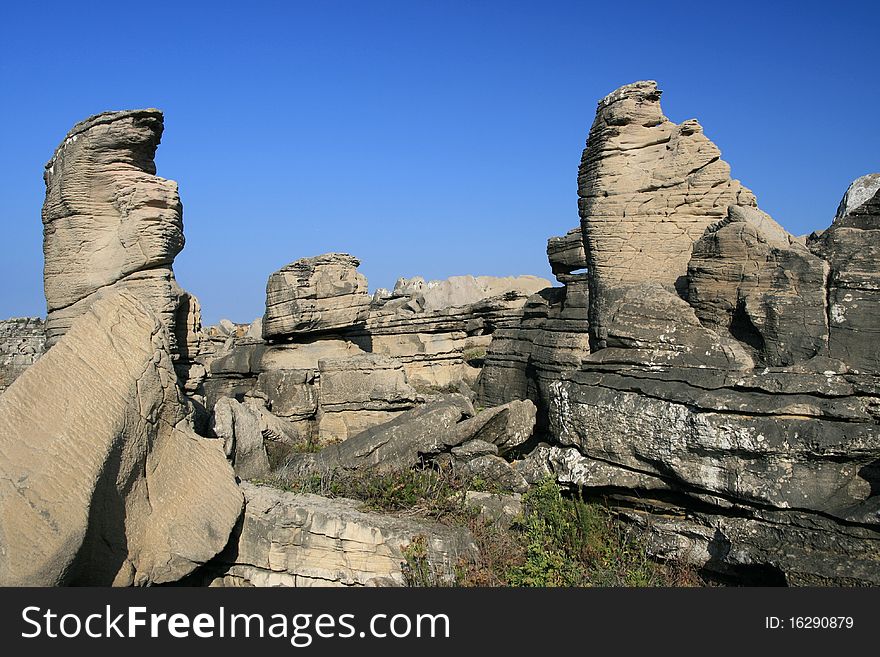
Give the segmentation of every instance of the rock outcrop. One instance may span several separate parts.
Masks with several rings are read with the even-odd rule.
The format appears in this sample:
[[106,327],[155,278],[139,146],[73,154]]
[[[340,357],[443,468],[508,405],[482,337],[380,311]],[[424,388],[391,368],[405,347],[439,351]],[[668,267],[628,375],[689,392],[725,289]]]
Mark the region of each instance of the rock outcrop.
[[479,476],[506,489],[522,492],[526,487],[523,480],[501,456],[525,442],[533,433],[536,410],[532,401],[517,401],[476,413],[469,400],[460,394],[448,394],[408,411],[390,421],[364,431],[342,442],[328,446],[316,453],[298,454],[291,457],[286,468],[286,475],[296,477],[325,474],[337,470],[370,470],[382,472],[392,472],[433,463],[443,466],[450,465],[459,469],[465,477]]
[[211,429],[213,434],[223,442],[224,452],[232,464],[236,475],[243,479],[251,479],[266,475],[270,469],[269,462],[264,442],[264,425],[261,413],[247,405],[230,398],[221,398],[213,408],[211,419]]
[[158,314],[176,350],[175,319],[183,292],[176,283],[172,270],[173,259],[184,246],[181,204],[176,183],[156,176],[155,153],[163,132],[163,114],[156,108],[132,111],[108,112],[91,117],[75,125],[58,147],[45,169],[46,196],[42,212],[44,231],[44,283],[48,313],[46,321],[47,346],[52,346],[97,299],[123,289],[134,294]]
[[35,317],[23,317],[0,321],[0,394],[43,354],[45,343],[45,327],[42,319]]
[[765,214],[754,208],[730,206],[727,221],[709,228],[702,238],[696,242],[688,269],[688,300],[701,323],[721,335],[729,335],[750,348],[758,363],[773,366],[792,365],[826,352],[828,344],[828,331],[825,284],[829,273],[828,263],[811,253]]
[[[644,532],[658,557],[680,559],[736,581],[800,584],[880,584],[880,390],[876,381],[880,237],[880,175],[865,176],[850,187],[830,228],[807,239],[793,237],[757,207],[753,196],[735,180],[695,121],[675,126],[661,115],[655,83],[637,83],[618,90],[600,102],[579,173],[585,263],[579,262],[572,232],[547,244],[552,268],[566,288],[536,294],[526,306],[519,326],[494,339],[478,387],[478,402],[495,404],[526,395],[538,403],[546,441],[513,468],[532,484],[551,474],[560,482],[605,499]],[[555,341],[550,317],[569,292],[574,275],[589,281],[589,340],[555,371],[543,363],[538,344]]]
[[210,566],[207,573],[209,584],[215,586],[401,586],[407,583],[407,548],[415,541],[422,542],[428,567],[438,583],[452,584],[459,562],[473,558],[476,548],[467,531],[429,522],[399,518],[360,510],[360,502],[343,498],[331,499],[309,494],[295,494],[245,483],[242,487],[246,500],[244,518],[229,547]]
[[518,325],[523,306],[530,295],[549,286],[549,281],[531,276],[493,278],[489,277],[458,276],[442,281],[425,281],[420,277],[399,280],[393,291],[373,302],[364,331],[352,337],[363,349],[393,358],[401,362],[412,385],[422,388],[448,388],[460,380],[472,385],[477,377],[488,347],[497,331]]
[[615,312],[618,306],[606,299],[607,291],[633,284],[656,283],[669,289],[682,289],[693,245],[710,225],[724,218],[730,205],[755,206],[754,196],[736,180],[731,180],[729,166],[722,160],[718,148],[706,137],[698,121],[688,120],[677,126],[663,115],[659,102],[661,93],[654,81],[644,81],[621,87],[600,101],[582,158],[578,176],[579,211],[590,276],[590,329],[598,348],[604,347],[608,332],[615,332]]
[[872,174],[855,180],[847,191],[830,228],[809,241],[810,249],[828,262],[830,269],[827,294],[828,349],[831,356],[843,360],[862,373],[880,374],[880,350],[877,345],[880,337],[880,233],[880,174]]
[[287,265],[269,277],[266,290],[266,310],[262,324],[263,337],[267,340],[278,340],[292,336],[350,328],[365,321],[370,301],[366,278],[356,270],[360,262],[349,254],[331,253],[311,258],[304,258]]
[[51,350],[25,372],[0,397],[0,537],[0,582],[4,585],[144,585],[176,581],[220,553],[241,513],[242,498],[219,441],[199,438],[187,427],[185,406],[169,356],[168,334],[163,322],[129,291],[94,301]]

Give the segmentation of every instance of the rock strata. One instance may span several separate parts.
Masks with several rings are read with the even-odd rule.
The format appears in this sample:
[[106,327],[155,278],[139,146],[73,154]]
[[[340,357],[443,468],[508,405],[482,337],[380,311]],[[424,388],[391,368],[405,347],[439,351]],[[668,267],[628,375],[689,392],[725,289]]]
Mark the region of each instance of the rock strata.
[[229,547],[211,564],[208,575],[210,584],[216,586],[402,586],[406,584],[406,548],[417,540],[423,542],[428,567],[438,584],[452,584],[456,568],[462,560],[473,559],[476,548],[468,531],[425,521],[398,518],[360,510],[360,503],[345,498],[330,499],[314,495],[289,493],[267,487],[243,483],[242,487],[246,500],[244,518]]
[[89,118],[73,127],[58,147],[45,169],[46,195],[42,213],[44,230],[44,283],[48,313],[46,321],[47,346],[52,346],[97,299],[122,289],[134,294],[157,313],[168,332],[175,350],[175,320],[182,293],[174,278],[171,264],[184,245],[181,204],[176,183],[156,176],[155,153],[163,132],[163,114],[155,109],[103,113]]
[[370,303],[366,278],[357,272],[358,260],[349,254],[332,253],[312,258],[303,258],[284,267],[270,276],[266,287],[266,310],[262,324],[262,335],[267,340],[274,340],[297,335],[350,328],[365,321]]

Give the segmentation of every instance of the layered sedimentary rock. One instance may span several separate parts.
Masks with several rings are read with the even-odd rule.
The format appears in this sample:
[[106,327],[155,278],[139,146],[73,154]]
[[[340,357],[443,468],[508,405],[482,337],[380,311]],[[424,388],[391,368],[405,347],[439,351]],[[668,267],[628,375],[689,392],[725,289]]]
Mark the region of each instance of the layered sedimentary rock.
[[560,237],[551,237],[548,241],[546,251],[551,270],[560,282],[566,283],[566,276],[578,271],[587,269],[587,260],[584,248],[582,229],[578,226]]
[[751,348],[758,362],[772,366],[792,365],[827,351],[828,337],[825,285],[829,271],[827,263],[812,254],[769,217],[755,208],[731,207],[726,221],[709,229],[695,245],[688,270],[688,300],[702,324],[720,334],[728,334]]
[[579,210],[591,284],[590,329],[598,348],[604,347],[607,333],[614,330],[616,306],[606,300],[607,291],[631,284],[656,283],[670,290],[682,288],[693,244],[701,237],[708,226],[726,216],[728,205],[755,206],[754,196],[736,180],[731,180],[729,166],[722,160],[718,148],[706,137],[698,121],[688,120],[677,126],[663,115],[659,102],[661,93],[654,81],[644,81],[621,87],[600,101],[582,158],[578,176]]
[[219,441],[199,438],[187,427],[185,406],[170,359],[167,331],[159,318],[129,291],[95,301],[73,324],[65,335],[0,397],[0,528],[0,583],[7,585],[56,585],[60,584],[143,585],[176,581],[221,552],[241,512],[242,498]]
[[304,258],[287,265],[269,277],[266,290],[266,310],[262,324],[263,337],[268,340],[276,340],[286,337],[324,331],[334,331],[351,327],[365,322],[370,301],[366,278],[356,270],[360,262],[349,254],[331,253],[311,258]]
[[880,337],[880,233],[880,174],[873,174],[857,179],[847,190],[830,228],[809,241],[810,249],[827,261],[830,268],[827,305],[829,333],[828,345],[830,356],[844,360],[858,371],[875,374],[880,373],[880,350],[877,345]]
[[519,319],[494,332],[476,388],[478,402],[485,406],[499,405],[515,399],[532,399],[541,411],[537,422],[542,429],[546,425],[546,409],[549,402],[548,387],[562,372],[579,367],[583,358],[590,353],[588,312],[589,306],[589,274],[582,271],[587,265],[582,242],[579,249],[574,239],[580,239],[581,231],[577,227],[562,237],[552,237],[548,240],[547,252],[551,267],[563,287],[548,287],[529,297],[522,309]]
[[45,342],[45,327],[42,319],[35,317],[24,317],[0,321],[0,394],[43,354]]
[[[661,115],[654,83],[637,83],[616,91],[600,103],[579,174],[585,263],[578,262],[572,232],[547,244],[552,268],[566,288],[531,298],[518,328],[495,337],[477,390],[480,403],[498,403],[523,395],[536,400],[547,422],[546,441],[513,468],[532,484],[551,474],[560,482],[610,500],[620,514],[642,528],[657,556],[681,559],[738,581],[801,584],[880,584],[880,389],[877,384],[877,278],[880,175],[865,176],[850,187],[830,228],[807,239],[793,237],[757,207],[750,193],[732,180],[717,151],[692,121],[675,127]],[[582,263],[589,285],[591,343],[554,372],[540,364],[537,344],[553,339],[549,321]]]
[[392,419],[405,410],[412,408],[419,400],[419,395],[408,383],[402,363],[380,356],[370,354],[350,358],[322,360],[318,362],[320,411],[318,422],[318,435],[321,443],[342,441],[363,431]]
[[456,468],[465,477],[479,477],[502,488],[522,492],[526,487],[524,481],[502,456],[526,441],[532,434],[535,423],[536,407],[530,400],[515,401],[500,407],[490,408],[477,413],[468,399],[460,394],[449,394],[440,397],[401,414],[392,420],[366,430],[342,442],[325,447],[318,452],[292,456],[285,470],[289,476],[297,477],[326,474],[335,470],[369,470],[392,472],[432,463]]
[[183,292],[174,279],[171,262],[184,246],[181,204],[176,183],[156,176],[154,157],[163,131],[163,114],[155,109],[100,113],[74,126],[56,150],[45,169],[46,195],[42,213],[44,230],[44,283],[48,314],[46,322],[47,346],[53,345],[97,298],[125,289],[151,307],[161,319],[176,349],[175,319]]
[[213,562],[209,570],[210,584],[216,586],[400,586],[406,584],[406,549],[415,541],[420,541],[424,548],[427,565],[438,583],[453,583],[458,563],[473,558],[476,548],[467,531],[429,522],[394,517],[361,511],[359,502],[343,498],[329,499],[314,495],[289,493],[245,483],[241,485],[247,501],[244,518],[228,549]]
[[531,276],[493,278],[489,277],[458,276],[442,281],[425,281],[420,277],[399,280],[391,293],[374,301],[364,331],[353,338],[366,350],[392,357],[402,362],[411,383],[419,387],[446,388],[458,381],[474,383],[486,351],[496,331],[518,324],[522,307],[530,295],[549,286],[549,281]]
[[759,370],[748,374],[708,370],[697,376],[692,369],[595,366],[566,376],[554,385],[550,418],[557,446],[531,455],[532,462],[541,462],[562,481],[597,491],[615,491],[624,506],[635,506],[650,525],[654,516],[664,522],[653,528],[663,555],[675,556],[722,573],[746,574],[751,570],[769,569],[789,583],[880,584],[880,499],[876,494],[880,483],[880,436],[877,383],[832,370],[816,373]]

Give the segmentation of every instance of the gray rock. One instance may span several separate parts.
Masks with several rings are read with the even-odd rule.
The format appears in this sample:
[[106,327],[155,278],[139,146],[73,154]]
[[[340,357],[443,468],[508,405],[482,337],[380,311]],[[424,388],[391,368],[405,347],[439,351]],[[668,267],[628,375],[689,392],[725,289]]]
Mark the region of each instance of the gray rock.
[[792,365],[827,351],[828,331],[826,307],[826,282],[829,272],[827,264],[799,244],[790,242],[786,233],[767,216],[755,209],[731,206],[729,220],[722,225],[711,228],[694,246],[688,269],[688,300],[702,324],[722,335],[727,335],[750,347],[759,364],[774,366]]
[[880,173],[874,173],[860,177],[851,183],[839,205],[833,224],[839,227],[855,228],[873,230],[877,230],[877,222],[876,217],[880,215]]
[[252,479],[267,475],[270,469],[267,454],[264,446],[260,412],[231,398],[222,398],[214,406],[212,415],[211,430],[216,437],[223,441],[224,451],[233,464],[235,474],[243,479]]
[[45,343],[45,326],[42,319],[35,317],[22,317],[0,321],[0,394],[43,354]]
[[483,483],[493,486],[499,490],[517,493],[524,493],[530,487],[521,474],[504,459],[494,455],[482,455],[456,464],[458,474],[466,480],[480,479]]
[[493,523],[508,529],[518,517],[523,514],[522,496],[518,494],[503,494],[483,492],[468,490],[465,494],[465,502],[466,506],[478,511],[480,519],[488,523]]
[[480,456],[489,455],[498,455],[498,447],[494,444],[478,439],[472,439],[451,449],[451,453],[455,461],[464,462]]
[[828,342],[830,356],[842,360],[859,371],[870,373],[880,373],[880,352],[877,348],[877,341],[880,336],[880,214],[880,190],[875,191],[872,197],[864,198],[880,177],[880,173],[858,179],[850,188],[831,227],[810,243],[810,249],[830,263],[827,306],[829,331]]

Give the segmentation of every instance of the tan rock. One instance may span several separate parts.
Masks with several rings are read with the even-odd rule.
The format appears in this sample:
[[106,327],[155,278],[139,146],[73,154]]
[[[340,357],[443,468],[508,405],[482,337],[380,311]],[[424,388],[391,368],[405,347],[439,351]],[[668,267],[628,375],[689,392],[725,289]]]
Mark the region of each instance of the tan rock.
[[290,586],[346,586],[401,585],[406,583],[403,566],[407,562],[403,550],[416,539],[424,540],[429,565],[438,582],[452,583],[458,560],[472,558],[476,549],[468,531],[425,521],[399,518],[361,511],[357,501],[345,499],[329,499],[315,495],[295,494],[245,483],[241,485],[247,501],[241,532],[233,546],[217,560],[220,568],[215,585]]
[[221,552],[240,514],[242,498],[219,441],[200,438],[187,427],[185,408],[168,352],[168,336],[159,318],[129,292],[97,301],[76,321],[60,341],[0,396],[0,518],[0,585],[56,585],[60,584],[141,585],[176,581]]
[[681,289],[693,245],[703,234],[708,226],[724,218],[729,205],[756,206],[753,194],[730,176],[730,168],[720,157],[720,151],[704,134],[698,122],[690,119],[677,126],[663,115],[660,105],[660,93],[654,81],[643,81],[621,87],[600,101],[582,158],[578,176],[579,208],[591,281],[591,331],[601,348],[610,316],[604,311],[606,290],[631,284],[656,283],[672,289],[675,285]]
[[92,303],[108,291],[129,290],[155,311],[169,332],[172,349],[176,349],[174,323],[182,291],[175,281],[171,266],[174,258],[183,247],[182,208],[176,183],[156,176],[154,156],[163,131],[163,114],[155,109],[100,113],[76,125],[58,147],[45,170],[46,196],[43,208],[44,240],[44,284],[47,303],[47,343],[50,347]]
[[358,259],[348,254],[332,253],[310,258],[304,258],[287,265],[269,277],[266,293],[266,310],[262,325],[263,338],[269,340],[319,331],[338,330],[365,322],[370,301],[366,278],[357,271]]

